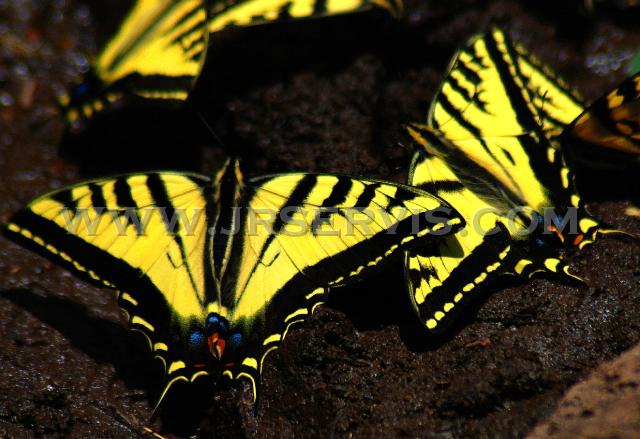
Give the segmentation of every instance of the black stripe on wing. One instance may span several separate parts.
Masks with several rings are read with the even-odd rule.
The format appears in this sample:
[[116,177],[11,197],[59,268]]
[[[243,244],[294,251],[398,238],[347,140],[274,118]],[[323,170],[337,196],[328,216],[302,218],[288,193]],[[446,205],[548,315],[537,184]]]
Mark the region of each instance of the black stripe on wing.
[[420,249],[409,252],[409,257],[421,256],[425,258],[437,258],[444,254],[460,256],[460,263],[445,277],[441,276],[430,266],[422,266],[420,271],[407,267],[407,278],[412,285],[411,294],[415,294],[423,279],[427,280],[434,276],[442,284],[432,289],[424,298],[424,302],[416,305],[420,319],[425,322],[428,329],[435,332],[443,331],[452,323],[456,315],[460,310],[460,304],[468,300],[469,296],[481,291],[484,285],[501,275],[508,273],[513,268],[504,266],[503,262],[508,256],[507,252],[512,242],[508,231],[504,225],[498,223],[497,227],[485,235],[481,244],[474,248],[468,255],[464,256],[464,251],[458,240],[463,238],[452,236]]
[[51,195],[51,199],[56,201],[63,205],[68,210],[75,214],[78,208],[78,204],[77,200],[73,199],[71,191],[63,190]]
[[[293,212],[290,212],[291,207],[296,209],[300,208],[311,192],[315,188],[317,180],[317,176],[313,174],[306,174],[299,180],[291,194],[287,200],[282,206],[273,224],[270,236],[268,237],[259,254],[258,261],[262,260],[266,252],[273,241],[276,237],[292,219]],[[289,215],[285,215],[284,209],[288,209]]]
[[518,78],[522,80],[523,76],[520,71],[518,66],[514,61],[518,56],[512,43],[508,38],[505,38],[504,43],[507,56],[512,62],[508,63],[504,60],[502,51],[498,48],[498,44],[493,37],[493,34],[484,39],[487,51],[496,68],[500,78],[502,85],[505,89],[506,95],[509,99],[511,105],[515,112],[518,123],[523,128],[523,132],[536,131],[540,131],[540,127],[537,123],[523,93],[523,89],[515,82],[514,76],[510,73],[510,68],[517,72]]
[[147,175],[146,183],[154,202],[155,207],[158,209],[162,218],[167,234],[172,235],[175,242],[180,250],[181,262],[171,260],[169,254],[166,255],[171,261],[174,267],[183,266],[187,271],[193,290],[198,292],[199,297],[203,296],[197,286],[197,282],[193,274],[184,243],[180,234],[182,230],[180,222],[180,216],[178,215],[160,175],[153,173]]
[[331,215],[335,213],[341,214],[340,213],[336,206],[343,204],[346,200],[353,186],[353,179],[345,176],[339,176],[338,181],[333,187],[328,197],[323,200],[320,210],[312,221],[311,226],[312,233],[316,234],[323,224],[331,222]]
[[[71,234],[67,230],[29,210],[23,210],[12,217],[10,225],[5,228],[5,233],[14,240],[40,254],[53,259],[91,283],[116,289],[119,293],[119,305],[128,312],[131,327],[144,333],[152,344],[159,341],[175,348],[170,337],[170,324],[172,317],[170,307],[160,290],[142,271],[131,266],[125,262]],[[36,242],[33,237],[41,239],[46,247]],[[133,301],[124,299],[126,293]],[[20,230],[14,230],[13,226],[17,226]]]

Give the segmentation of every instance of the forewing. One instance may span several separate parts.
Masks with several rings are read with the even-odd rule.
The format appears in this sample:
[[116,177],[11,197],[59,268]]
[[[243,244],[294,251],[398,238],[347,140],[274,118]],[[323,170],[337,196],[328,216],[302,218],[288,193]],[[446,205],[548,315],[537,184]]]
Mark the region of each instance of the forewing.
[[[489,33],[475,37],[455,57],[439,92],[435,98],[430,112],[427,129],[435,129],[446,141],[447,146],[469,158],[499,182],[508,198],[522,205],[531,207],[542,215],[545,208],[556,207],[564,216],[567,209],[577,208],[580,238],[566,238],[567,245],[584,245],[593,241],[598,229],[598,223],[588,216],[576,191],[572,173],[555,141],[549,139],[541,126],[535,97],[529,89],[539,93],[542,79],[534,74],[533,63],[527,63],[514,44],[503,32],[495,30]],[[558,109],[570,104],[566,93],[556,98]],[[532,75],[528,79],[522,70]]]
[[[544,132],[551,136],[557,135],[584,110],[584,103],[582,98],[561,78],[550,68],[533,55],[521,44],[513,43],[514,51],[519,73],[523,79],[523,83],[536,110],[538,121],[543,128]],[[490,37],[503,39],[508,38],[504,32],[498,29],[493,29]]]

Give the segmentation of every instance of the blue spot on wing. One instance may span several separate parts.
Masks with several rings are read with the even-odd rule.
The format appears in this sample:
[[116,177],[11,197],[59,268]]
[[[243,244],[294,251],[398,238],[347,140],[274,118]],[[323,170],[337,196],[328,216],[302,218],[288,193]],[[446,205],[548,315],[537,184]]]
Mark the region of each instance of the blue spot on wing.
[[242,334],[240,333],[234,333],[230,337],[229,336],[227,341],[231,348],[234,349],[238,348],[242,343]]
[[195,330],[190,333],[189,338],[189,342],[190,346],[195,347],[199,347],[203,345],[205,341],[205,336],[203,332],[199,330]]

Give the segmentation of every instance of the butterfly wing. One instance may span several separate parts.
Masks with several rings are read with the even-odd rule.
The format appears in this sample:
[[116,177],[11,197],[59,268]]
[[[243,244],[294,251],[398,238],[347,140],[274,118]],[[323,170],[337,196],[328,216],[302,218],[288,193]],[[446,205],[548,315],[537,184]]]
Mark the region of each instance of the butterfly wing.
[[[556,136],[562,132],[567,124],[571,123],[584,109],[584,102],[577,92],[572,88],[550,68],[533,55],[522,45],[515,42],[510,42],[513,49],[513,58],[517,66],[517,70],[522,78],[523,84],[526,89],[532,105],[536,113],[536,118],[546,134],[551,137]],[[508,40],[509,38],[502,30],[495,28],[484,38],[491,38],[495,40]]]
[[380,181],[339,176],[306,174],[285,174],[259,178],[251,181],[246,203],[247,211],[241,226],[241,237],[233,251],[233,283],[229,282],[223,301],[231,311],[231,320],[247,339],[244,357],[224,373],[231,378],[248,378],[253,384],[255,396],[264,359],[268,353],[277,348],[292,325],[305,320],[324,299],[326,288],[343,285],[357,280],[378,267],[392,255],[417,240],[438,239],[457,230],[462,224],[461,218],[446,202],[419,189]]
[[[598,99],[586,109],[583,99],[561,78],[550,68],[533,55],[522,45],[512,42],[513,58],[539,122],[547,136],[554,137],[564,134],[563,142],[569,137],[593,145],[597,145],[620,151],[627,157],[640,154],[640,74],[633,75],[606,95]],[[507,35],[499,29],[493,29],[484,39],[491,38],[496,41],[508,39]]]
[[210,18],[208,26],[209,32],[213,33],[231,26],[246,26],[278,21],[283,21],[295,19],[312,18],[363,11],[374,7],[378,7],[388,10],[393,16],[399,16],[403,10],[403,0],[335,0],[331,1],[311,0],[236,0],[231,2],[214,2],[210,8]]
[[640,73],[627,79],[608,94],[598,99],[567,128],[565,135],[592,145],[596,145],[617,151],[621,152],[623,156],[630,157],[640,155]]
[[[449,236],[421,248],[417,248],[406,252],[405,269],[410,298],[417,315],[429,330],[439,331],[447,327],[462,303],[482,285],[506,271],[501,266],[510,249],[511,240],[509,234],[489,205],[464,186],[442,159],[419,151],[414,157],[411,167],[409,182],[417,187],[431,189],[452,203],[462,208],[461,214],[469,221],[464,229],[455,235]],[[481,217],[482,223],[474,227],[474,214],[483,209],[488,211]]]
[[[175,381],[192,381],[206,373],[206,350],[196,350],[203,340],[190,340],[195,335],[202,334],[201,328],[209,313],[225,310],[232,325],[246,335],[243,357],[234,365],[227,365],[226,375],[236,378],[249,378],[257,386],[264,357],[278,346],[292,324],[302,321],[321,301],[327,287],[343,285],[360,278],[413,241],[451,233],[462,225],[462,219],[446,202],[419,189],[375,181],[323,175],[291,174],[256,179],[246,186],[243,204],[246,209],[231,251],[219,257],[218,242],[231,242],[226,238],[208,238],[210,230],[219,231],[221,193],[228,181],[218,173],[214,184],[202,176],[176,173],[149,173],[130,175],[88,182],[57,191],[36,199],[14,217],[5,230],[10,236],[50,255],[85,278],[118,291],[119,304],[128,312],[131,327],[145,335],[153,352],[165,365],[168,381],[161,399]],[[259,215],[277,213],[256,220],[247,213]],[[413,219],[430,214],[421,222]]]
[[199,361],[189,349],[186,338],[191,325],[204,321],[205,304],[208,300],[206,278],[208,268],[207,215],[206,179],[196,175],[172,173],[147,173],[92,181],[60,190],[38,198],[13,217],[5,230],[10,236],[47,254],[85,278],[118,291],[119,304],[128,313],[130,327],[146,337],[156,358],[162,360],[170,382],[194,379],[199,372],[193,365]]

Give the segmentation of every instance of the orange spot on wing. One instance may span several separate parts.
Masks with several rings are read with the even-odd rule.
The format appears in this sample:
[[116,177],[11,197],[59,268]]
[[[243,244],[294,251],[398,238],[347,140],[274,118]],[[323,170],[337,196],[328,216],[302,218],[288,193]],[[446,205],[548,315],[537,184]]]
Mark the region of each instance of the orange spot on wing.
[[585,235],[581,234],[577,236],[576,237],[573,241],[573,245],[576,246],[578,246],[583,240]]

